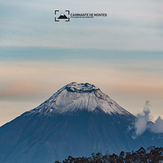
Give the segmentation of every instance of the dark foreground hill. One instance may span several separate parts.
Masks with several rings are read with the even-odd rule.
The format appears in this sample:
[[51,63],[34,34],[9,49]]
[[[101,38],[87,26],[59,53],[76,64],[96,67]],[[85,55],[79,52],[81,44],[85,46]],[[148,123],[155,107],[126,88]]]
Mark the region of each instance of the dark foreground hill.
[[43,103],[34,109],[24,113],[12,121],[0,127],[0,162],[5,163],[50,163],[56,160],[62,160],[71,155],[75,157],[84,156],[88,156],[93,152],[97,153],[98,152],[104,153],[107,151],[110,153],[118,153],[121,151],[130,151],[139,149],[142,145],[145,149],[149,146],[163,146],[163,136],[159,134],[154,134],[147,130],[140,136],[134,139],[132,138],[133,130],[128,130],[128,128],[133,122],[136,117],[124,109],[120,106],[108,96],[104,94],[101,90],[93,85],[86,83],[78,84],[74,82],[65,86],[59,90]]
[[[160,148],[152,146],[153,147],[148,147],[146,151],[142,146],[139,150],[136,151],[128,152],[121,151],[119,155],[114,154],[116,153],[111,154],[107,153],[105,155],[101,155],[103,154],[99,152],[95,154],[96,153],[92,153],[90,157],[79,157],[73,158],[75,157],[69,156],[64,161],[63,159],[62,163],[162,163],[160,162],[163,161],[163,149],[161,146]],[[61,163],[62,162],[57,161],[54,162],[57,163]]]

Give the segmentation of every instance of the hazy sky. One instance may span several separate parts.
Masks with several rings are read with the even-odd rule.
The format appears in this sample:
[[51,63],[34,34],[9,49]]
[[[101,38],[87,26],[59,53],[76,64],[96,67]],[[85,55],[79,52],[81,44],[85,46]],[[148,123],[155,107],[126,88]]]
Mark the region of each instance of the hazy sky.
[[[145,100],[149,100],[151,104],[151,112],[155,120],[159,115],[163,118],[163,9],[163,0],[118,0],[114,1],[110,0],[103,0],[99,1],[95,0],[79,1],[72,0],[68,1],[64,0],[37,0],[33,1],[17,0],[7,1],[1,0],[0,3],[0,96],[0,125],[1,125],[11,120],[25,111],[32,109],[48,98],[59,89],[63,86],[73,81],[80,82],[88,82],[100,87],[103,92],[107,94],[119,104],[130,112],[135,114],[143,110]],[[107,17],[101,17],[90,19],[71,19],[69,23],[61,21],[57,24],[54,20],[54,9],[58,9],[63,12],[67,8],[73,13],[107,13]]]

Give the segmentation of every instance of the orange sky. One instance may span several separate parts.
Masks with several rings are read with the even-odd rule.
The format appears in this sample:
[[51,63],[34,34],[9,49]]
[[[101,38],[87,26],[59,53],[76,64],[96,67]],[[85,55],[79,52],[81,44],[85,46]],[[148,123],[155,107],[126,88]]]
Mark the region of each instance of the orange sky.
[[93,84],[100,88],[105,93],[108,95],[123,107],[132,113],[137,113],[143,110],[143,106],[145,102],[145,100],[149,100],[151,103],[151,111],[155,119],[158,115],[163,116],[163,110],[162,112],[163,103],[162,99],[163,81],[163,77],[161,72],[139,71],[141,70],[130,71],[130,69],[126,70],[127,68],[131,68],[133,66],[129,65],[123,66],[124,69],[121,69],[119,64],[116,68],[116,64],[103,65],[96,67],[96,64],[90,65],[83,63],[83,68],[79,59],[78,61],[80,66],[78,66],[72,62],[72,64],[63,63],[57,62],[14,62],[1,62],[0,69],[1,82],[0,91],[0,112],[3,118],[1,118],[0,124],[4,124],[7,120],[8,121],[24,112],[33,108],[43,102],[59,89],[63,86],[73,81],[80,82],[88,82]]

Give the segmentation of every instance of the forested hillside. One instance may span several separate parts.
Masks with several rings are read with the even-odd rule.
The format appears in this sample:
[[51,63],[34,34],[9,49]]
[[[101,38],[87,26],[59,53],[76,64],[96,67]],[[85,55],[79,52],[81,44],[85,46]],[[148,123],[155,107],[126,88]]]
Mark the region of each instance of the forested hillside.
[[[137,151],[127,152],[121,151],[119,155],[106,153],[105,155],[102,155],[100,152],[95,154],[96,153],[92,153],[90,157],[79,157],[75,158],[71,156],[67,156],[69,157],[61,162],[64,163],[161,163],[161,162],[163,159],[163,148],[161,147],[156,147],[152,146],[146,149],[148,150],[146,150],[142,147],[138,150]],[[55,161],[55,163],[60,163],[59,161]]]

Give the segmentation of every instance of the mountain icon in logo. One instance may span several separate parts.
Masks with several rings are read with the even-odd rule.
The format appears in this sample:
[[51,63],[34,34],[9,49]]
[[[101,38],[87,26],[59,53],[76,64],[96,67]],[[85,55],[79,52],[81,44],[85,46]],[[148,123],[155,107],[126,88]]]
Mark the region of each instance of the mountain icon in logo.
[[66,15],[65,14],[61,14],[58,18],[59,19],[68,19]]

